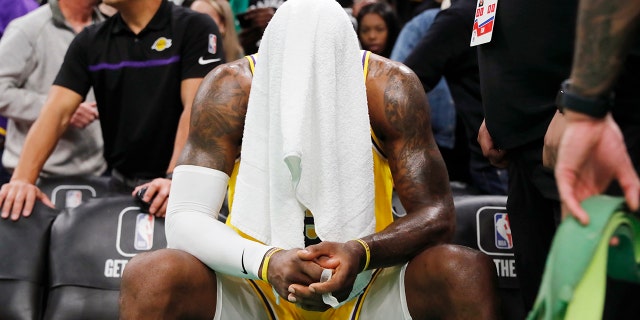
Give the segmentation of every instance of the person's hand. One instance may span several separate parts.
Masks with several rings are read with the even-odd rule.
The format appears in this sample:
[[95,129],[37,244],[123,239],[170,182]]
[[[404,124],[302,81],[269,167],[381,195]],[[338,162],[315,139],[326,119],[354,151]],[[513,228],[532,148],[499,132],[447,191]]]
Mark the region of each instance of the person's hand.
[[563,115],[558,111],[557,111],[547,129],[544,139],[543,153],[542,156],[543,165],[548,168],[554,168],[557,160],[557,151],[563,134],[566,126],[566,121]]
[[486,127],[484,119],[479,129],[477,140],[481,147],[483,155],[489,160],[492,165],[498,168],[506,168],[508,165],[508,161],[506,157],[506,151],[496,148],[491,137],[491,136]]
[[146,188],[144,196],[141,200],[150,204],[149,209],[149,213],[157,217],[165,217],[170,189],[171,185],[171,179],[157,178],[149,182],[135,188],[131,195],[135,197],[140,190]]
[[564,115],[568,122],[560,143],[555,171],[555,175],[563,207],[564,214],[568,212],[583,224],[588,224],[590,218],[580,205],[581,201],[591,196],[602,193],[609,185],[613,179],[617,179],[624,193],[629,208],[634,211],[638,209],[640,198],[640,182],[638,176],[633,167],[620,130],[610,114],[603,119],[597,119],[584,115],[566,110]]
[[[320,311],[328,310],[329,306],[323,303],[321,294],[317,294],[310,292],[308,285],[319,281],[323,268],[313,261],[305,260],[301,259],[298,255],[299,249],[293,249],[289,250],[282,250],[273,254],[269,263],[267,277],[269,282],[280,296],[297,305],[307,310]],[[294,295],[299,293],[299,296]]]
[[27,217],[31,215],[35,202],[38,199],[48,206],[54,209],[54,205],[47,195],[40,191],[40,189],[33,184],[28,182],[17,180],[13,180],[8,183],[4,184],[0,190],[0,203],[2,206],[0,217],[4,219],[10,218],[15,221],[19,219],[21,215]]
[[323,282],[317,282],[309,285],[309,292],[301,291],[294,287],[296,292],[292,294],[297,301],[306,301],[308,294],[321,295],[327,293],[331,293],[339,301],[344,301],[349,295],[357,276],[364,264],[365,250],[363,246],[356,241],[349,241],[345,243],[330,242],[324,241],[319,244],[310,246],[298,252],[298,255],[302,260],[313,261],[325,269],[333,269],[334,272],[330,280]]
[[94,102],[82,102],[72,116],[70,120],[70,125],[79,128],[84,128],[91,123],[96,120],[99,116],[96,103]]

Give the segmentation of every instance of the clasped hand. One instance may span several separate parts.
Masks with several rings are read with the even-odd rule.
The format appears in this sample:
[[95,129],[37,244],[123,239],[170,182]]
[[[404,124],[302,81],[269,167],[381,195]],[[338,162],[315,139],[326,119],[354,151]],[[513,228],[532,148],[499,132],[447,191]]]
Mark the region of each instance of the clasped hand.
[[[357,275],[360,271],[362,256],[362,247],[356,242],[350,241],[346,243],[325,242],[302,249],[295,249],[279,251],[272,256],[268,267],[267,278],[278,294],[282,297],[306,310],[317,311],[324,311],[331,307],[323,302],[322,295],[326,293],[332,293],[339,301],[343,301],[349,296]],[[334,273],[331,279],[325,282],[319,282],[323,269],[332,269]]]

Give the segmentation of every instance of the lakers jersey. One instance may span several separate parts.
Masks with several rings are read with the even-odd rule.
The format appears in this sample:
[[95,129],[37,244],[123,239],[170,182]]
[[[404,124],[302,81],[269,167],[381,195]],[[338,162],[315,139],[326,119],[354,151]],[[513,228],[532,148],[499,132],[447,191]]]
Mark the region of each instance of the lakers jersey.
[[[393,181],[387,159],[373,130],[371,130],[373,164],[374,176],[375,208],[376,232],[380,231],[393,221],[392,208],[392,201]],[[232,208],[235,189],[235,184],[239,166],[241,159],[236,162],[229,181],[228,199],[230,216],[227,220],[227,224],[246,238],[251,238],[230,223],[230,218],[233,213]],[[305,235],[305,245],[310,245],[320,242],[315,232],[312,213],[307,211],[305,219],[305,230],[301,230]],[[362,51],[362,62],[364,73],[364,79],[366,80],[368,71],[370,51]],[[259,56],[255,54],[245,57],[249,62],[252,73],[255,73],[255,66]]]

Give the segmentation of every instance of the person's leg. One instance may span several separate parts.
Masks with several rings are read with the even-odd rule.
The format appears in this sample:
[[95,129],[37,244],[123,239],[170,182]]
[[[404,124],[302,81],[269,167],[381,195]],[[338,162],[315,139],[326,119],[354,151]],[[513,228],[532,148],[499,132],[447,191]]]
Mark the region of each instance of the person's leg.
[[542,278],[546,261],[555,232],[560,220],[560,204],[552,169],[545,168],[542,164],[542,141],[536,141],[520,148],[507,151],[510,156],[509,177],[509,190],[507,202],[507,210],[512,233],[516,263],[516,271],[526,311],[531,310],[536,298]]
[[177,250],[163,249],[154,252],[139,254],[128,263],[123,274],[120,297],[120,319],[126,320],[131,319],[213,319],[216,311],[217,282],[215,273],[190,254]]
[[497,279],[495,265],[488,256],[478,251],[466,247],[453,245],[441,245],[426,250],[411,260],[407,267],[404,280],[406,300],[409,311],[413,319],[499,319],[499,299],[497,293]]

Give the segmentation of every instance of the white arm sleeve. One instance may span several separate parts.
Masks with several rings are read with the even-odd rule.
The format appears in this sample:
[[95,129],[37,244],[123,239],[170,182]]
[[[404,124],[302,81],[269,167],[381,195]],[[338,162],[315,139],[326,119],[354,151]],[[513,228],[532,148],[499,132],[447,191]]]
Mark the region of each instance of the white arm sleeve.
[[168,247],[185,251],[191,254],[215,271],[244,278],[259,279],[258,272],[264,256],[271,247],[243,238],[233,230],[218,220],[217,217],[225,196],[229,177],[224,172],[204,167],[188,165],[180,165],[174,170],[165,223],[165,230]]

